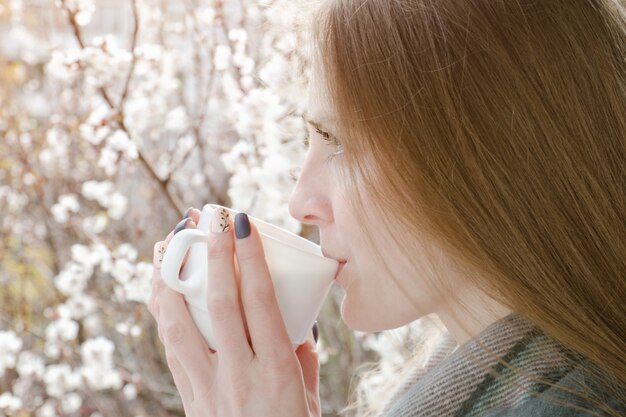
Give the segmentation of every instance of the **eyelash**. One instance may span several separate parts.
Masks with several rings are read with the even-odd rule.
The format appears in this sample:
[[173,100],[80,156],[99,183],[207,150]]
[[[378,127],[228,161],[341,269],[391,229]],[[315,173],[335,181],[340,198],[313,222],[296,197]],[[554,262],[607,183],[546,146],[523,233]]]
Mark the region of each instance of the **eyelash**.
[[[316,133],[320,134],[326,142],[326,144],[331,145],[335,145],[338,149],[337,151],[330,155],[325,159],[325,163],[329,163],[334,157],[343,153],[343,147],[339,141],[335,138],[330,138],[330,134],[321,130],[316,127]],[[310,137],[307,128],[306,134],[304,140],[304,144],[307,149],[310,142]]]

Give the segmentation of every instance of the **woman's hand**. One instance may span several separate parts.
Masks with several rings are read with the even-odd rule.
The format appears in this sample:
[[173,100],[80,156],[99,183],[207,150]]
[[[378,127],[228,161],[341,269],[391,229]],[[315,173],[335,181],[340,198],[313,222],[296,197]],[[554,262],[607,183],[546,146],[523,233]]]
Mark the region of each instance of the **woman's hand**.
[[[233,232],[233,220],[226,216],[222,233],[211,233],[208,252],[209,264],[207,308],[212,319],[217,351],[210,350],[191,318],[183,296],[165,285],[160,276],[160,261],[175,231],[171,232],[164,241],[156,243],[154,249],[154,274],[149,309],[158,324],[159,336],[165,347],[167,362],[183,402],[186,417],[278,417],[321,416],[319,392],[319,360],[313,335],[294,352],[278,307],[258,231],[250,222],[248,237],[235,238]],[[195,226],[199,220],[200,210],[190,209],[188,221],[179,223],[177,230]],[[247,216],[243,215],[237,231],[239,236],[245,231]],[[215,210],[212,217],[219,222],[220,210]],[[239,272],[235,268],[233,252],[236,256]],[[244,317],[240,308],[240,294]]]

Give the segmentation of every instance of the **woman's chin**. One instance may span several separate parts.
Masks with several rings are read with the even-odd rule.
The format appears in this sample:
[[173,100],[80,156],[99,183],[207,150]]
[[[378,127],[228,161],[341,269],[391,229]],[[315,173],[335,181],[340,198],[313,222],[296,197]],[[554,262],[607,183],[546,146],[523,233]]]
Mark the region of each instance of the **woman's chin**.
[[380,298],[367,300],[362,297],[355,296],[354,292],[350,292],[346,291],[343,297],[340,310],[342,319],[346,326],[352,330],[363,332],[378,332],[397,328],[418,319],[425,315],[415,311],[405,311],[403,312],[390,309],[379,310],[381,303]]
[[364,304],[358,301],[353,303],[350,296],[346,292],[341,304],[341,317],[347,327],[355,331],[365,332],[378,331],[383,323],[379,323],[376,316],[370,316],[370,314],[376,313],[376,309],[368,308],[367,306],[372,304]]

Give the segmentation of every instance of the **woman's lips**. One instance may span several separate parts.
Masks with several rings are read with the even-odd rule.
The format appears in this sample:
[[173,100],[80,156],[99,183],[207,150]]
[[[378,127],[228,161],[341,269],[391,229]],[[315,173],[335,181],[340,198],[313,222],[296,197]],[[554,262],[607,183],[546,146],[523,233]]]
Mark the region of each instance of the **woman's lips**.
[[337,279],[338,276],[342,270],[346,262],[347,261],[340,261],[338,268],[335,275],[334,279]]

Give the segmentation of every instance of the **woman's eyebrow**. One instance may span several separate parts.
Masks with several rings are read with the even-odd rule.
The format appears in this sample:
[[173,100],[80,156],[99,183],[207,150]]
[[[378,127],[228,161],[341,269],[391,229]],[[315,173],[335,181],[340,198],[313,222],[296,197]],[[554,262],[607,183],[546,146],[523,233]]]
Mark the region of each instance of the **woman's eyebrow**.
[[320,122],[313,120],[309,115],[307,111],[306,110],[302,116],[302,117],[305,122],[306,123],[311,125],[316,128],[320,130],[327,131],[327,129],[323,128],[323,127]]

